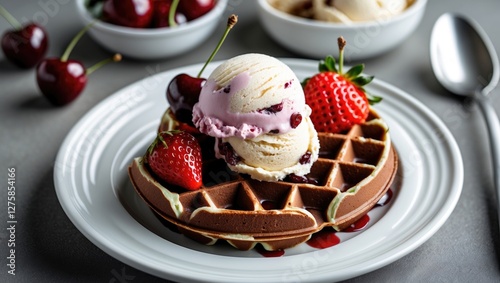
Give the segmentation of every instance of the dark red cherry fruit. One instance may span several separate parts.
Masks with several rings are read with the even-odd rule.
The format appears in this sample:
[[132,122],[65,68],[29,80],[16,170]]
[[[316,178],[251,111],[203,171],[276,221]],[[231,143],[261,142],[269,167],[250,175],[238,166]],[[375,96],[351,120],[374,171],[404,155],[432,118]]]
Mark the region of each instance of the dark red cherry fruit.
[[[152,23],[151,27],[153,28],[170,27],[169,17],[169,13],[172,5],[172,0],[153,0],[153,10]],[[176,24],[183,24],[187,22],[186,16],[178,11],[176,11],[174,18]]]
[[151,24],[153,13],[153,5],[152,0],[105,0],[103,6],[102,17],[104,21],[117,25],[135,28],[145,28],[150,26]]
[[195,78],[187,74],[182,73],[174,77],[169,83],[166,90],[167,101],[169,102],[170,108],[178,121],[192,125],[193,125],[192,118],[192,111],[194,106],[199,100],[201,90],[207,79],[201,77],[202,73],[218,51],[219,50],[227,35],[237,22],[237,16],[233,14],[228,19],[226,28],[224,33],[216,47]]
[[200,17],[207,13],[215,7],[216,1],[214,0],[183,0],[179,2],[179,11],[180,11],[187,16],[188,21],[190,21]]
[[87,81],[86,69],[80,62],[73,60],[62,61],[58,58],[50,58],[42,61],[37,68],[36,78],[39,87],[44,96],[54,105],[59,106],[65,105],[76,99],[83,90]]
[[177,120],[181,122],[192,124],[192,112],[194,104],[198,102],[201,89],[206,80],[206,79],[191,76],[183,73],[176,76],[169,82],[167,89],[167,100]]
[[2,37],[1,42],[1,47],[7,59],[19,67],[24,68],[30,68],[35,66],[42,59],[46,52],[48,47],[48,39],[46,31],[40,26],[34,23],[29,23],[23,26],[4,8],[0,4],[0,15],[4,17],[14,28],[14,29],[6,31]]
[[106,59],[99,62],[93,66],[87,69],[78,61],[69,59],[69,55],[76,44],[86,31],[93,25],[91,24],[84,27],[71,41],[61,58],[48,58],[41,61],[37,67],[36,72],[36,80],[39,88],[42,93],[53,105],[60,106],[66,105],[76,99],[83,90],[87,81],[87,76],[104,65],[111,61],[121,61],[121,54],[116,54],[111,58]]

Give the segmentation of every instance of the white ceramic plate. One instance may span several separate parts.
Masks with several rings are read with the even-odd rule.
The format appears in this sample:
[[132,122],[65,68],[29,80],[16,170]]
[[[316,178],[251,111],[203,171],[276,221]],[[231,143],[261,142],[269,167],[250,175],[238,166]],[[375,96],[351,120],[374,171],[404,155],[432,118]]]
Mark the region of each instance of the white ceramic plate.
[[[242,252],[226,245],[204,246],[164,227],[136,194],[128,179],[127,168],[132,158],[142,155],[153,139],[161,116],[167,105],[165,94],[166,84],[177,74],[183,72],[194,76],[202,66],[195,65],[158,74],[135,83],[115,93],[95,107],[76,124],[65,140],[56,159],[54,177],[57,195],[65,212],[78,229],[97,246],[112,256],[136,268],[160,277],[178,281],[253,282],[330,282],[351,278],[371,271],[393,262],[414,250],[428,239],[441,227],[453,210],[459,198],[463,182],[463,167],[460,152],[451,134],[435,114],[408,94],[386,83],[375,80],[367,88],[371,93],[384,97],[383,101],[375,107],[389,125],[393,141],[399,153],[400,169],[392,189],[395,195],[388,205],[374,209],[369,214],[371,221],[363,231],[352,233],[337,233],[342,243],[320,251],[304,244],[286,251],[283,257],[265,258],[255,251]],[[283,59],[296,73],[301,80],[316,73],[317,61]],[[206,69],[207,74],[221,62],[214,62]]]

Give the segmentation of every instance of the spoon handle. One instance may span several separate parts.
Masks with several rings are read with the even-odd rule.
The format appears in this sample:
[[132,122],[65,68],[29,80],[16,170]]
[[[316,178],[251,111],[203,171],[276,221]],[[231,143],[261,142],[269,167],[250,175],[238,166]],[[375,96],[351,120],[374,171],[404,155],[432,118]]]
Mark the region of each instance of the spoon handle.
[[489,140],[490,144],[493,163],[493,167],[494,183],[496,193],[497,203],[497,207],[499,215],[499,222],[500,220],[500,145],[500,122],[498,117],[494,109],[491,105],[489,98],[486,94],[482,93],[477,95],[476,96],[476,100],[483,114],[489,134]]

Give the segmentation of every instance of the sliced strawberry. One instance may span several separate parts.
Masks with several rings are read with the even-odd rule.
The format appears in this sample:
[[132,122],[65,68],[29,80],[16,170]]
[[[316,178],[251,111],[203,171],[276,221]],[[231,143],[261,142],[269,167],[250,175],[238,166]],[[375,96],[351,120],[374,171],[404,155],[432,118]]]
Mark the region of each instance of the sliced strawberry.
[[146,155],[146,161],[150,168],[158,178],[165,182],[182,187],[189,190],[195,190],[200,188],[202,184],[201,163],[201,150],[200,145],[197,139],[189,133],[181,131],[171,131],[167,132],[160,132],[157,137],[147,150]]
[[310,78],[307,78],[303,83],[306,102],[312,109],[312,113],[310,117],[317,131],[323,132],[340,133],[349,130],[353,125],[363,123],[366,119],[369,113],[369,105],[379,102],[382,98],[369,95],[365,92],[363,86],[369,83],[373,80],[373,76],[360,76],[365,65],[358,65],[351,68],[345,73],[343,73],[343,49],[345,45],[345,41],[341,36],[339,39],[339,66],[337,70],[335,58],[328,56],[324,60],[320,61],[319,68],[319,73]]

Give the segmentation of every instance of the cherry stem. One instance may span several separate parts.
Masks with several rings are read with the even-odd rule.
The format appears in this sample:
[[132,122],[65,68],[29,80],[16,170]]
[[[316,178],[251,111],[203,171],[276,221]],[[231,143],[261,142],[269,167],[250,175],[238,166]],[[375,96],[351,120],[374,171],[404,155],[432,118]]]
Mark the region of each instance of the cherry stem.
[[22,26],[19,21],[8,12],[4,7],[0,5],[0,15],[4,17],[16,30],[21,30],[22,28]]
[[343,74],[343,68],[344,58],[343,54],[344,52],[344,48],[346,44],[346,42],[345,40],[342,36],[338,38],[339,56],[339,74]]
[[175,14],[180,0],[174,0],[171,5],[170,7],[168,19],[170,28],[171,27],[173,27],[177,26],[177,24],[175,20]]
[[110,62],[117,62],[121,61],[122,57],[121,54],[118,53],[113,56],[109,58],[103,60],[88,68],[87,67],[86,74],[87,75],[89,75],[98,69],[107,64]]
[[86,32],[95,22],[95,20],[87,25],[82,29],[79,32],[71,41],[67,47],[61,58],[62,63],[63,62],[65,62],[68,60],[69,56],[73,49],[76,45],[80,39]]
[[207,65],[211,62],[218,51],[219,50],[230,31],[234,26],[237,23],[238,19],[237,15],[233,14],[228,18],[227,25],[227,26],[223,35],[219,41],[216,47],[213,51],[208,60],[207,60],[197,76],[197,78],[200,78]]

